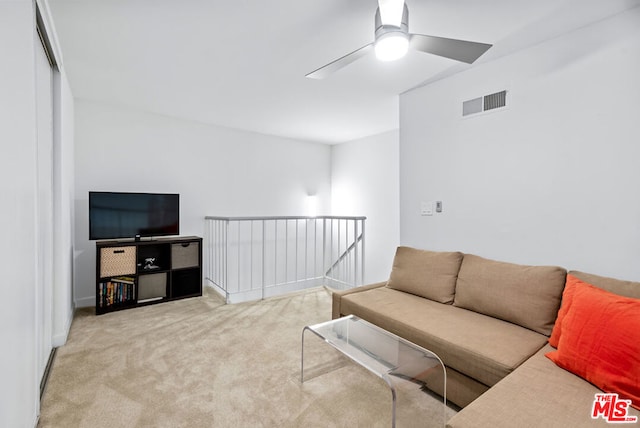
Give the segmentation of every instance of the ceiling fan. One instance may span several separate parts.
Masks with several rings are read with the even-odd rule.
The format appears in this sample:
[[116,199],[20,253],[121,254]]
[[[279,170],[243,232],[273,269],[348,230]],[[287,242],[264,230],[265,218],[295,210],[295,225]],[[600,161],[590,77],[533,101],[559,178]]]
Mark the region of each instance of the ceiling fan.
[[307,74],[307,78],[322,79],[362,57],[373,49],[378,59],[385,61],[398,59],[406,54],[409,47],[419,51],[444,57],[471,64],[493,45],[468,41],[418,34],[408,33],[408,8],[403,0],[378,0],[378,6],[375,16],[375,31],[374,42],[368,44]]

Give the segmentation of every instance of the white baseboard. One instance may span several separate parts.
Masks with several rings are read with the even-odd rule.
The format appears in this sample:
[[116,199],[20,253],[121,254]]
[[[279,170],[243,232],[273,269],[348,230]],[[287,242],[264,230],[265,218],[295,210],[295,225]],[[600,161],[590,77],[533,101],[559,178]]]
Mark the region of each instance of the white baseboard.
[[78,308],[95,306],[96,300],[95,296],[91,296],[93,297],[90,297],[75,299],[75,308]]
[[52,335],[52,347],[58,347],[62,346],[66,343],[71,326],[73,320],[73,316],[75,308],[73,308],[70,312],[69,316],[65,323],[65,325],[62,332]]

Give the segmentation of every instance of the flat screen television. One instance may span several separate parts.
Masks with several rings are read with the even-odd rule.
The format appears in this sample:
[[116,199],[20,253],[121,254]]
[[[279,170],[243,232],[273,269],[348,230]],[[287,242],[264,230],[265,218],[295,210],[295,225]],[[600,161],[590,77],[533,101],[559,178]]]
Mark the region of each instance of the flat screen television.
[[150,237],[172,235],[179,235],[179,194],[117,192],[98,192],[90,191],[89,196],[89,239],[93,240]]

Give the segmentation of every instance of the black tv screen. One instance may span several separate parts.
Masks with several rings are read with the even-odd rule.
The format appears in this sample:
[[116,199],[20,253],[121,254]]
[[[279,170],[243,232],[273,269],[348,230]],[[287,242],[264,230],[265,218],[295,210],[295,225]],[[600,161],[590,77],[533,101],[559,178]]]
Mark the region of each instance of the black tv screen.
[[128,238],[179,235],[179,194],[141,193],[109,192],[89,192],[89,240]]

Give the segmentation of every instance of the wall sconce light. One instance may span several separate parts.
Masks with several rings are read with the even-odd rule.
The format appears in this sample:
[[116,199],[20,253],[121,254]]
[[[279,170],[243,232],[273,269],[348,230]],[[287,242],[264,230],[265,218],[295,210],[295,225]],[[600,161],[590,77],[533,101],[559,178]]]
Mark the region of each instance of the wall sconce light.
[[317,214],[318,204],[318,199],[317,195],[307,195],[306,200],[306,215],[312,217],[316,217],[318,213]]

